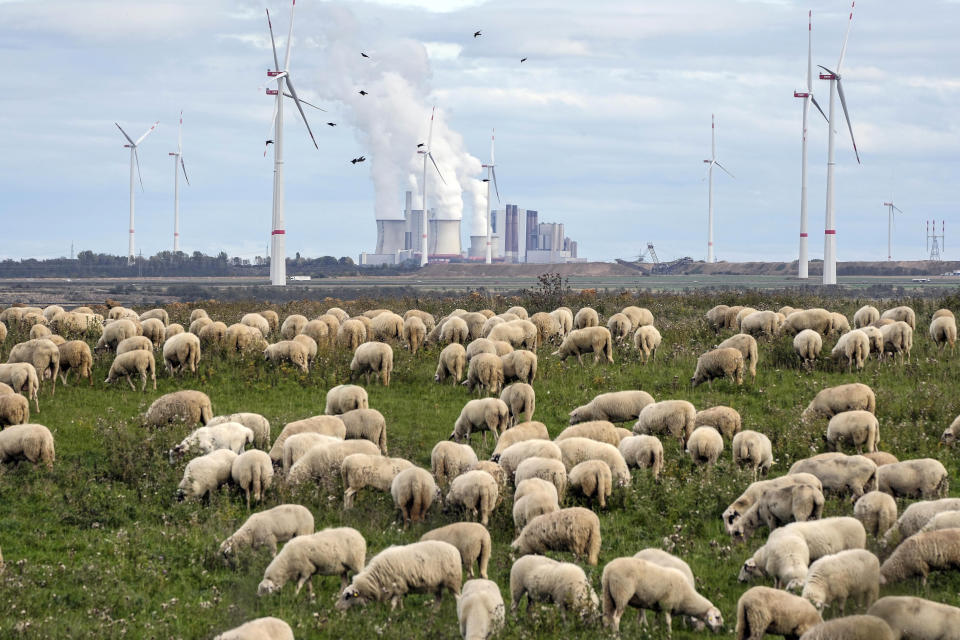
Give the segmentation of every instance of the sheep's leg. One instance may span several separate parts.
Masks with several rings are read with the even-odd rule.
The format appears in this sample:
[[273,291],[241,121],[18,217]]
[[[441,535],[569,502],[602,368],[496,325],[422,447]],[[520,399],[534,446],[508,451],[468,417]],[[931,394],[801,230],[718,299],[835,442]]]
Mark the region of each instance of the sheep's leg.
[[247,510],[250,511],[251,507],[250,495],[250,491],[249,488],[245,487],[246,500]]
[[354,488],[348,488],[344,494],[344,510],[351,509],[353,505],[353,499],[357,492]]
[[667,637],[670,638],[672,637],[672,618],[670,610],[664,610],[663,615],[667,633]]
[[341,592],[347,587],[349,583],[348,579],[348,575],[346,571],[345,571],[340,574],[341,580],[341,585],[340,590]]
[[125,377],[132,390],[136,391],[135,390],[135,386],[132,382],[131,378],[129,374],[128,373]]

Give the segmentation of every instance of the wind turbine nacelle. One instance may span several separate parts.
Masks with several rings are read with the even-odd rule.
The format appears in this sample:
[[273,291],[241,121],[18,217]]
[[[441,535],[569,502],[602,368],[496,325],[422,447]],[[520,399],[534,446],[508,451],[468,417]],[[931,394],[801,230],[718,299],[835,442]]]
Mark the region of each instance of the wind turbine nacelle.
[[834,80],[838,78],[835,74],[825,73],[827,74],[822,73],[818,75],[821,80]]
[[810,97],[811,94],[807,92],[798,92],[794,91],[794,97],[797,98],[806,98]]
[[283,72],[279,71],[271,70],[267,69],[267,76],[270,77],[275,77],[281,74]]
[[266,89],[266,94],[269,95],[274,96],[278,94],[278,90],[274,89],[268,89],[270,88]]

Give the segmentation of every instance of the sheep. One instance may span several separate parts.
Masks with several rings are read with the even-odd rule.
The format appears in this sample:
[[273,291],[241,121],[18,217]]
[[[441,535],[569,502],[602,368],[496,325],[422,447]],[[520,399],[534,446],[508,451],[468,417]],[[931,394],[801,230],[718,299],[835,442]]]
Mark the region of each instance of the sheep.
[[33,399],[36,411],[40,412],[38,399],[39,379],[36,370],[32,364],[28,363],[10,363],[8,364],[0,364],[0,382],[7,384],[17,393],[23,393],[25,397]]
[[195,430],[169,451],[169,459],[172,464],[189,452],[198,452],[202,455],[221,449],[228,449],[238,454],[243,452],[246,445],[252,443],[254,438],[253,431],[238,423],[227,422],[212,426],[204,426]]
[[560,328],[560,332],[559,334],[561,337],[567,335],[573,328],[573,315],[571,310],[566,307],[561,307],[554,310],[549,313],[557,322]]
[[499,489],[495,479],[489,474],[482,471],[467,471],[453,479],[445,499],[445,505],[449,507],[463,507],[467,513],[479,518],[481,525],[488,526],[489,518],[499,499]]
[[294,336],[299,335],[306,324],[307,324],[308,320],[305,316],[298,314],[291,314],[285,318],[280,328],[280,335],[286,340],[292,340]]
[[411,316],[403,321],[403,338],[407,343],[412,355],[415,355],[425,340],[427,331],[426,326],[420,318],[415,316]]
[[477,389],[478,393],[483,390],[495,394],[499,392],[504,382],[504,374],[503,365],[500,357],[490,354],[479,354],[470,360],[466,379],[462,384],[471,392]]
[[76,371],[78,378],[88,378],[91,386],[93,385],[92,368],[93,361],[90,347],[84,340],[72,340],[58,347],[60,359],[59,374],[64,385],[66,385],[70,370]]
[[945,308],[941,308],[932,314],[931,321],[936,319],[940,317],[946,317],[955,318],[954,312],[949,309]]
[[209,318],[208,314],[203,308],[192,309],[189,320],[192,322],[199,318]]
[[884,620],[894,632],[894,636],[906,640],[942,640],[957,638],[957,630],[960,626],[960,608],[912,596],[887,596],[876,601],[866,613]]
[[883,338],[883,349],[884,353],[891,352],[894,356],[899,355],[900,363],[903,364],[904,360],[909,360],[912,347],[913,329],[906,323],[901,321],[897,321],[893,323],[879,328]]
[[653,315],[648,309],[635,306],[626,306],[619,312],[627,316],[633,327],[652,326],[654,323],[654,319]]
[[882,358],[884,351],[884,343],[883,334],[881,330],[871,325],[866,326],[859,329],[868,336],[871,354],[877,354],[877,358]]
[[254,432],[254,440],[260,447],[265,449],[270,447],[270,423],[265,417],[257,413],[243,412],[215,417],[208,421],[208,427],[227,422],[234,422],[242,424]]
[[[346,322],[346,320],[341,320],[340,316],[328,313],[325,313],[314,319],[318,320],[327,324],[328,330],[328,336],[332,337],[338,335],[339,328],[341,324]],[[365,332],[369,335],[366,324],[364,326]]]
[[727,312],[730,308],[728,305],[720,304],[714,306],[703,315],[709,325],[716,331],[725,328],[725,317]]
[[596,396],[588,403],[572,410],[569,415],[569,423],[573,425],[584,422],[603,420],[615,423],[637,420],[644,407],[654,403],[654,399],[648,392],[636,390],[627,390],[600,394]]
[[354,498],[363,488],[370,487],[384,492],[389,491],[393,480],[399,472],[412,467],[413,463],[401,458],[391,458],[381,455],[372,455],[360,453],[348,455],[344,458],[341,467],[341,473],[344,489],[343,504],[345,509],[352,509]]
[[801,414],[801,419],[806,422],[824,417],[828,419],[841,412],[856,410],[864,410],[876,414],[876,401],[874,392],[870,387],[862,383],[851,383],[825,388],[818,393]]
[[825,501],[822,491],[809,485],[784,485],[783,486],[763,492],[758,499],[731,528],[731,534],[735,539],[748,540],[760,526],[767,526],[770,531],[792,522],[801,522],[813,519],[820,519]]
[[854,313],[854,327],[858,329],[870,325],[875,322],[880,318],[880,313],[873,305],[864,305]]
[[532,350],[536,348],[539,334],[535,325],[528,320],[516,319],[498,325],[492,328],[485,337],[495,342],[500,341],[508,342],[514,349],[525,349]]
[[314,518],[310,510],[303,506],[295,504],[282,504],[268,510],[250,515],[240,528],[222,542],[218,552],[225,562],[235,563],[241,549],[248,547],[253,550],[263,546],[269,547],[272,556],[276,556],[278,542],[285,542],[296,536],[314,533]]
[[654,479],[657,480],[663,467],[663,445],[656,437],[647,435],[638,435],[625,438],[620,441],[618,448],[629,467],[650,468]]
[[383,455],[387,455],[387,428],[385,419],[381,413],[374,409],[355,409],[341,414],[339,418],[343,421],[346,430],[345,439],[365,439],[377,445]]
[[258,313],[247,313],[241,319],[240,324],[248,326],[259,331],[263,338],[267,338],[271,332],[271,327],[269,321],[262,315]]
[[539,312],[532,315],[529,319],[537,329],[537,345],[538,349],[542,344],[549,342],[553,342],[555,338],[561,335],[562,331],[560,324],[555,317],[545,312]]
[[705,426],[710,426],[715,428],[725,437],[731,439],[741,431],[742,420],[740,415],[735,409],[725,406],[717,406],[697,412],[694,421],[694,427]]
[[237,456],[235,452],[229,449],[219,449],[193,459],[185,467],[183,476],[176,495],[178,502],[188,498],[199,499],[209,496],[221,486],[231,480],[232,465]]
[[[935,515],[921,528],[920,532],[936,531],[944,529],[951,529],[960,528],[960,512],[956,511],[946,511]],[[887,496],[887,494],[881,494]]]
[[275,464],[283,459],[285,443],[287,439],[296,434],[305,433],[314,433],[332,437],[343,440],[346,434],[346,428],[339,416],[322,415],[287,423],[274,442],[269,452],[270,457]]
[[880,568],[881,584],[888,584],[917,576],[921,576],[921,584],[926,585],[927,576],[932,569],[955,569],[960,567],[960,529],[953,528],[916,533],[902,542]]
[[46,338],[40,338],[17,344],[11,350],[8,355],[7,364],[22,363],[28,363],[33,365],[37,373],[39,381],[42,385],[43,380],[49,377],[53,383],[51,392],[55,394],[57,377],[59,372],[59,350],[56,344]]
[[309,353],[306,347],[301,343],[291,340],[285,340],[277,343],[268,345],[263,351],[264,360],[277,364],[286,361],[298,367],[304,373],[309,373]]
[[572,552],[576,557],[586,558],[587,564],[597,566],[601,542],[599,519],[596,514],[585,508],[573,507],[537,516],[527,523],[519,535],[511,544],[511,549],[519,555],[538,554],[548,550]]
[[440,336],[440,341],[447,344],[458,343],[462,345],[468,342],[470,332],[469,327],[464,319],[457,317],[450,317],[439,326]]
[[487,338],[482,337],[472,341],[467,345],[465,350],[466,360],[468,362],[476,355],[480,353],[486,353],[498,355],[495,342]]
[[952,422],[948,428],[944,430],[941,436],[940,443],[944,445],[951,446],[960,438],[960,416],[957,416]]
[[608,319],[607,326],[611,333],[612,338],[620,343],[631,334],[633,328],[630,320],[624,313],[615,313]]
[[257,589],[257,596],[262,596],[279,592],[288,581],[297,580],[296,592],[298,595],[305,582],[311,597],[313,594],[312,579],[313,575],[340,575],[342,589],[347,584],[350,571],[356,574],[363,570],[366,553],[366,541],[358,531],[350,527],[328,528],[308,535],[299,535],[291,539],[272,560],[264,572],[264,576]]
[[882,319],[891,319],[895,321],[902,321],[909,325],[912,331],[916,329],[915,311],[910,306],[899,306],[883,312],[880,317]]
[[740,328],[741,332],[755,337],[767,336],[772,337],[778,335],[780,331],[781,320],[777,313],[772,311],[756,311],[743,318],[740,324]]
[[343,441],[327,442],[315,445],[310,449],[290,467],[287,479],[289,486],[295,486],[314,479],[329,487],[340,475],[343,461],[347,456],[356,453],[375,455],[380,455],[378,447],[367,440],[351,440]]
[[534,421],[526,421],[518,424],[500,433],[495,447],[491,455],[496,456],[513,444],[521,441],[534,439],[549,440],[549,434],[546,427],[542,422]]
[[582,366],[582,354],[594,352],[594,363],[600,362],[604,357],[608,362],[613,363],[613,351],[611,334],[606,327],[592,326],[587,328],[578,328],[568,333],[564,338],[558,350],[554,351],[551,355],[558,356],[562,362],[569,356],[575,355]]
[[739,598],[737,606],[737,623],[736,628],[737,640],[761,640],[766,634],[781,635],[791,640],[795,640],[811,629],[822,623],[821,615],[810,602],[796,595],[767,587],[758,586],[750,588]]
[[472,466],[478,462],[478,458],[469,444],[460,444],[448,441],[440,441],[433,448],[431,452],[431,470],[438,485],[447,485],[456,477],[468,470]]
[[538,360],[536,354],[530,351],[524,350],[517,350],[500,357],[503,370],[504,382],[517,381],[528,384],[533,382],[536,377]]
[[818,478],[809,473],[798,473],[768,480],[755,481],[732,503],[727,507],[722,516],[728,533],[732,534],[733,528],[738,520],[760,497],[766,491],[776,489],[785,485],[802,484],[807,484],[822,491],[822,485]]
[[505,606],[499,588],[495,582],[483,579],[473,579],[464,583],[461,594],[457,601],[457,614],[462,640],[486,640],[500,631],[503,627],[505,615]]
[[[529,477],[522,480],[517,480],[513,498],[515,505],[522,499],[534,495],[541,495],[553,504],[558,505],[561,495],[554,484],[548,480],[538,477]],[[523,527],[518,526],[518,531]]]
[[[354,351],[358,346],[366,341],[369,337],[363,322],[358,319],[350,319],[339,325],[335,335],[336,344],[342,348]],[[329,326],[324,323],[320,320],[312,321],[324,325],[329,333]]]
[[852,596],[862,607],[868,607],[878,598],[880,579],[880,562],[874,554],[863,549],[851,549],[820,557],[810,565],[806,578],[802,585],[802,597],[808,600],[820,611],[834,603],[838,603],[841,616],[844,612],[846,600]]
[[52,469],[55,461],[55,452],[54,439],[48,428],[38,424],[27,423],[10,426],[0,432],[0,463],[8,463],[22,458],[36,465],[43,463],[48,469]]
[[[201,351],[204,349],[223,350],[226,346],[226,339],[228,327],[225,323],[217,321],[206,325],[196,334],[200,341],[201,345]],[[173,334],[165,335],[168,339],[176,335],[180,335],[184,332],[180,331]]]
[[562,454],[560,448],[554,443],[547,440],[533,439],[514,443],[502,451],[496,460],[503,468],[509,478],[513,478],[518,465],[528,458],[537,457],[561,460]]
[[136,330],[138,329],[132,321],[125,319],[116,320],[105,326],[102,333],[95,346],[95,350],[115,350],[116,347],[123,339],[142,334]]
[[[504,318],[498,316],[494,316],[487,319],[482,326],[480,333],[480,337],[488,337],[495,327],[507,323]],[[439,337],[440,329],[434,329]]]
[[948,474],[943,464],[933,458],[924,458],[899,462],[882,466],[876,471],[878,490],[896,497],[928,498],[935,497],[945,497],[947,492],[949,483]]
[[478,566],[479,576],[484,579],[488,577],[487,573],[492,544],[490,535],[486,527],[482,524],[470,522],[458,522],[431,530],[421,536],[420,541],[439,540],[450,544],[457,548],[463,565],[471,579],[474,575],[474,563]]
[[400,316],[391,312],[384,312],[372,318],[368,337],[371,341],[386,342],[392,340],[399,341],[403,339],[404,319]]
[[610,444],[580,437],[572,437],[557,442],[568,476],[573,467],[587,460],[599,460],[604,462],[609,468],[613,478],[619,486],[626,486],[630,481],[630,473],[625,460],[617,447]]
[[489,460],[485,460],[476,462],[468,467],[467,471],[479,470],[489,474],[496,481],[498,488],[498,504],[501,500],[506,491],[507,485],[507,480],[506,473],[501,466],[494,462]]
[[694,429],[696,410],[692,403],[684,400],[665,400],[648,405],[643,408],[632,430],[635,434],[644,435],[667,435],[677,438],[685,449],[687,440]]
[[274,473],[272,463],[268,454],[263,451],[255,449],[239,454],[231,466],[231,477],[234,483],[244,491],[248,510],[250,510],[251,494],[256,502],[260,502],[263,494],[271,486]]
[[166,333],[166,326],[159,318],[148,318],[146,319],[141,319],[141,326],[143,333],[143,337],[147,337],[151,342],[154,348],[159,348],[165,339]]
[[294,640],[293,630],[285,621],[275,617],[262,617],[248,622],[215,636],[214,640]]
[[715,428],[707,426],[702,426],[696,428],[687,440],[686,450],[695,464],[711,466],[716,463],[722,453],[723,447],[723,440],[721,435]]
[[342,309],[338,307],[331,307],[325,311],[325,315],[329,315],[333,317],[342,323],[351,317]]
[[566,428],[555,438],[555,443],[571,438],[577,437],[586,438],[600,442],[604,442],[614,446],[618,446],[621,439],[616,427],[610,422],[603,420],[595,420],[597,421],[584,422],[573,425]]
[[691,379],[693,388],[704,382],[708,382],[712,389],[712,379],[717,378],[728,378],[740,386],[743,381],[744,360],[740,351],[733,348],[722,348],[713,350],[703,354],[698,358],[695,372]]
[[262,352],[267,346],[263,337],[256,328],[238,323],[228,326],[225,337],[225,347],[228,352],[244,354],[251,351],[258,349]]
[[590,327],[595,327],[599,325],[599,317],[597,312],[590,307],[583,307],[577,311],[574,317],[573,329],[580,329]]
[[147,426],[161,427],[174,422],[181,422],[188,426],[192,426],[198,423],[205,425],[212,419],[213,413],[210,398],[203,392],[192,390],[182,390],[166,394],[153,402],[145,414],[144,421]]
[[527,616],[532,612],[532,603],[537,602],[553,603],[561,608],[561,613],[565,616],[567,610],[576,613],[583,618],[590,616],[599,609],[599,600],[584,572],[579,566],[571,563],[560,562],[543,556],[527,555],[516,560],[511,567],[510,576],[511,610],[516,613],[523,597],[527,597]]
[[897,506],[895,500],[889,494],[878,491],[870,491],[857,500],[854,506],[854,515],[864,526],[867,532],[878,540],[897,522]]
[[731,312],[728,310],[728,327],[742,332],[741,325],[743,320],[750,315],[757,312],[758,310],[749,306],[742,306],[744,307],[739,307],[732,319],[730,319]]
[[879,439],[879,423],[876,417],[868,411],[858,410],[841,412],[835,415],[829,420],[826,436],[826,440],[832,450],[836,449],[838,444],[842,442],[847,443],[855,447],[859,454],[865,447],[868,452],[876,452]]
[[163,356],[165,365],[169,374],[173,376],[175,371],[182,372],[189,369],[191,373],[195,373],[201,356],[201,349],[199,337],[189,333],[175,335],[163,345]]
[[606,508],[606,499],[612,494],[612,478],[610,468],[601,460],[587,460],[576,465],[569,471],[568,478],[570,486],[579,489],[584,496],[588,498],[596,497],[600,507]]
[[[311,338],[317,345],[329,345],[332,337],[329,332],[329,328],[327,324],[319,320],[310,320],[300,329],[300,334]],[[361,339],[358,344],[363,341]]]
[[499,437],[499,433],[509,427],[509,409],[505,403],[498,398],[483,398],[468,401],[461,410],[449,439],[459,442],[468,442],[472,431],[482,431],[484,444],[486,440],[486,431],[492,431],[495,439]]
[[846,361],[848,373],[855,364],[858,371],[862,369],[865,361],[869,355],[870,351],[870,340],[865,332],[858,330],[854,330],[846,333],[841,336],[831,351],[831,355],[834,359]]
[[13,388],[6,384],[7,383],[0,382],[0,395],[11,394],[16,393]]
[[45,325],[41,324],[37,324],[30,328],[29,335],[30,339],[34,339],[47,338],[54,333]]
[[955,318],[942,316],[933,320],[930,325],[929,330],[930,336],[932,340],[938,347],[938,351],[942,353],[945,347],[949,345],[952,355],[957,338],[957,327]]
[[291,435],[284,440],[282,447],[282,468],[285,475],[289,473],[290,468],[311,449],[318,444],[324,444],[341,441],[342,439],[313,432],[303,432]]
[[12,425],[25,424],[29,422],[30,415],[29,406],[29,401],[21,395],[16,394],[12,393],[0,395],[0,428]]
[[393,480],[390,490],[395,504],[400,511],[405,528],[411,523],[423,521],[428,510],[439,491],[432,475],[425,470],[418,467],[411,467],[400,472]]
[[293,337],[292,341],[300,344],[305,347],[308,363],[317,357],[318,349],[317,341],[307,335],[299,334]]
[[837,312],[830,312],[830,319],[831,321],[829,334],[845,334],[850,331],[850,327],[849,322],[845,315]]
[[803,634],[799,640],[895,640],[899,637],[883,619],[870,615],[851,615],[827,621],[813,627]]
[[366,390],[359,386],[350,384],[352,385],[339,385],[332,388],[326,393],[326,402],[324,414],[329,415],[339,415],[351,410],[369,408],[368,396]]
[[862,456],[850,456],[840,453],[831,452],[816,455],[798,461],[791,466],[787,474],[802,473],[810,473],[820,479],[825,492],[831,492],[840,493],[846,491],[850,492],[854,501],[863,495],[865,491],[869,491],[877,488],[878,471],[875,464]]
[[749,367],[749,371],[751,378],[755,380],[756,376],[756,369],[758,361],[758,349],[756,340],[751,335],[740,333],[728,338],[717,345],[716,349],[732,348],[739,350],[743,358],[744,367]]
[[142,380],[141,391],[144,391],[147,383],[148,373],[153,382],[153,389],[156,390],[155,356],[152,351],[135,350],[120,354],[114,358],[104,383],[108,384],[121,377],[125,377],[132,390],[136,390],[130,375],[140,374]]
[[448,377],[452,379],[452,384],[455,385],[459,384],[462,377],[464,368],[467,360],[466,355],[466,351],[463,346],[458,343],[451,343],[444,348],[440,354],[437,368],[435,373],[434,380],[439,383],[444,382]]
[[821,308],[814,308],[801,311],[797,311],[787,316],[784,326],[784,330],[792,334],[798,333],[805,329],[810,329],[815,331],[822,336],[826,335],[830,332],[832,325],[832,319],[829,311]]
[[800,359],[803,366],[811,366],[819,356],[822,349],[822,338],[820,334],[810,329],[805,329],[796,334],[793,340],[793,347],[795,352]]
[[640,327],[634,332],[633,341],[635,347],[640,355],[641,363],[645,365],[648,361],[655,360],[656,351],[660,346],[662,341],[662,337],[659,331],[652,325],[646,325]]
[[[518,489],[514,497],[514,502],[512,510],[512,514],[517,534],[519,534],[532,519],[541,515],[558,511],[560,508],[555,487],[546,481],[538,478],[530,478],[518,484]],[[532,482],[543,483],[534,486]]]
[[339,610],[344,611],[354,606],[364,606],[369,602],[390,600],[392,611],[399,604],[402,609],[403,596],[410,592],[424,592],[435,593],[437,602],[441,601],[444,589],[449,589],[454,595],[459,595],[462,581],[461,557],[457,548],[446,542],[438,540],[429,540],[401,546],[391,546],[377,554],[361,572],[354,576],[352,582],[343,589],[335,606]]
[[646,623],[645,610],[649,609],[663,613],[668,637],[672,637],[672,614],[680,614],[704,621],[716,633],[723,625],[721,612],[710,602],[696,591],[692,581],[692,573],[689,577],[681,570],[635,556],[615,559],[605,566],[601,577],[604,623],[618,634],[620,621],[627,607],[631,605],[641,610],[641,620]]
[[565,492],[567,481],[567,475],[566,468],[561,460],[546,457],[534,456],[525,459],[517,465],[514,475],[514,482],[519,487],[520,483],[528,479],[541,479],[552,484],[556,490],[558,497],[562,498]]
[[192,319],[188,328],[188,332],[198,336],[203,330],[206,327],[213,324],[213,320],[206,316],[205,316]]
[[960,511],[960,498],[945,498],[937,500],[916,502],[906,508],[895,523],[882,538],[881,543],[882,547],[888,548],[897,541],[905,539],[913,535],[919,531],[938,513],[953,511]]
[[535,409],[535,391],[531,385],[521,382],[516,382],[504,387],[500,394],[500,400],[504,402],[508,408],[509,412],[508,427],[516,424],[520,415],[523,414],[525,421],[532,420]]
[[427,331],[431,331],[436,325],[436,321],[433,315],[427,312],[417,309],[409,309],[403,315],[403,319],[406,320],[411,317],[417,317],[423,322]]

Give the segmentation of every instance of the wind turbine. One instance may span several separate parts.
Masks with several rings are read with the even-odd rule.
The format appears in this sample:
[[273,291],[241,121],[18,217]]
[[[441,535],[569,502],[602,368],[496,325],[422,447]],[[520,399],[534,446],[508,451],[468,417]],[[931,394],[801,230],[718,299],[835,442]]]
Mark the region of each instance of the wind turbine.
[[283,287],[286,283],[284,211],[283,153],[283,97],[289,97],[293,99],[306,126],[314,145],[318,150],[318,146],[306,118],[301,104],[291,80],[289,69],[294,12],[296,0],[292,1],[290,24],[286,46],[284,66],[280,69],[269,10],[266,10],[274,60],[274,70],[267,70],[267,77],[277,81],[277,90],[266,89],[267,94],[276,96],[273,119],[274,137],[272,141],[268,140],[267,144],[274,143],[274,174],[271,234],[271,250],[270,273],[271,285]]
[[807,148],[808,112],[811,101],[826,120],[826,116],[814,97],[812,83],[812,11],[808,11],[808,53],[807,88],[805,92],[794,92],[794,98],[803,98],[802,146],[801,195],[801,210],[800,239],[798,265],[798,278],[803,279],[808,278],[808,243],[807,220]]
[[143,191],[142,175],[140,173],[137,147],[148,135],[154,131],[159,124],[158,120],[135,142],[122,128],[116,121],[115,124],[129,143],[123,146],[130,149],[130,188],[129,211],[129,234],[128,257],[128,265],[133,264],[135,259],[134,246],[134,207],[135,203],[134,180],[134,166],[136,163],[137,174]]
[[491,214],[490,185],[492,181],[499,203],[500,201],[499,192],[497,186],[495,171],[494,149],[495,131],[493,131],[491,137],[491,142],[490,163],[482,165],[487,171],[487,176],[483,181],[487,183],[486,206],[486,253],[485,264],[492,264],[492,235]]
[[423,172],[422,195],[423,208],[422,223],[421,252],[420,267],[425,266],[428,261],[428,229],[429,225],[427,203],[427,159],[429,158],[433,164],[441,180],[446,184],[444,179],[431,152],[432,134],[435,110],[435,105],[431,113],[429,132],[427,142],[425,148],[418,149],[417,153],[423,155]]
[[823,279],[823,285],[836,285],[836,236],[833,197],[834,193],[835,139],[836,130],[833,125],[835,112],[835,95],[838,94],[844,113],[857,159],[860,165],[859,155],[855,142],[850,121],[841,79],[840,71],[844,58],[853,16],[855,1],[851,5],[851,9],[848,20],[848,26],[837,65],[834,71],[819,65],[826,73],[819,74],[820,79],[830,81],[828,149],[826,192],[825,233]]
[[177,151],[168,153],[168,155],[174,157],[174,226],[173,253],[179,252],[179,184],[178,178],[181,168],[187,185],[190,185],[185,169],[185,165],[182,156],[182,110],[180,114],[178,133],[178,144]]
[[708,232],[707,263],[714,263],[713,220],[713,182],[712,178],[714,165],[721,169],[733,178],[733,174],[720,164],[716,157],[715,126],[713,113],[711,116],[711,158],[702,161],[708,165]]
[[883,206],[888,208],[888,260],[892,260],[892,228],[894,217],[894,213],[895,211],[903,214],[904,212],[895,205],[891,197],[891,201],[883,203]]

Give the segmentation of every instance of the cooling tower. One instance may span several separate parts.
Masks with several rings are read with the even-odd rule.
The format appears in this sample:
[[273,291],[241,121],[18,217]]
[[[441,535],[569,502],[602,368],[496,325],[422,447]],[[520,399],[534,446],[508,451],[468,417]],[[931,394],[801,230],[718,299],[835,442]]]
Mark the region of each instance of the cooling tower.
[[428,243],[430,257],[445,258],[461,258],[460,226],[461,219],[430,219]]
[[[485,259],[486,255],[486,243],[487,239],[486,235],[470,235],[471,242],[469,250],[468,257],[472,259]],[[491,233],[492,258],[497,261],[501,256],[501,249],[502,245],[498,233]]]
[[405,235],[407,224],[406,220],[402,219],[376,219],[377,229],[377,235],[376,254],[393,254],[405,248]]

